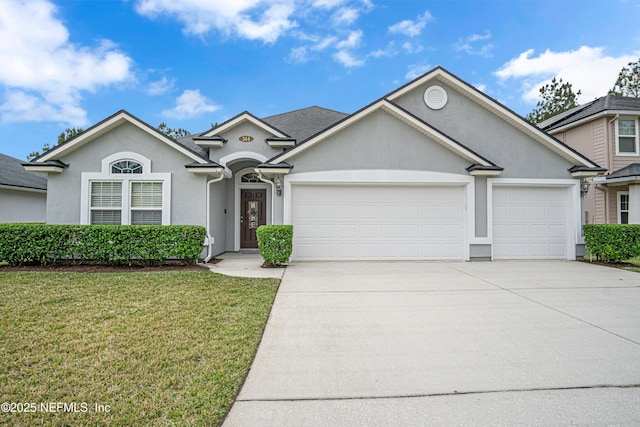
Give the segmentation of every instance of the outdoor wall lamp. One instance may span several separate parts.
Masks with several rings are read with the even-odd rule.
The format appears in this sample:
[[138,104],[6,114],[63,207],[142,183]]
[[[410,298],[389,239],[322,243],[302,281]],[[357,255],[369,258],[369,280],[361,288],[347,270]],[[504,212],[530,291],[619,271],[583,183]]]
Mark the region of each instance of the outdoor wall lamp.
[[581,183],[581,188],[580,192],[582,198],[583,197],[588,193],[590,184],[586,179],[583,179]]
[[281,196],[282,194],[282,180],[279,178],[275,178],[274,181],[276,189],[277,196]]

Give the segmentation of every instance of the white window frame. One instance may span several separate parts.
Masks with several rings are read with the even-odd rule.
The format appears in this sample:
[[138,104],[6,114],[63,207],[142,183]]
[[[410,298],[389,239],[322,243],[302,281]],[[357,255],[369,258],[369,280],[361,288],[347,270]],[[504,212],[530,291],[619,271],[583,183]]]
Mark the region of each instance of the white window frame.
[[[121,225],[127,225],[131,224],[131,182],[160,182],[163,184],[162,207],[162,225],[170,225],[171,211],[170,213],[171,201],[171,173],[153,173],[151,167],[151,161],[147,158],[139,154],[131,152],[119,152],[102,159],[101,166],[101,172],[95,173],[81,173],[81,213],[80,224],[91,224],[91,199],[90,195],[91,187],[91,182],[100,181],[122,182],[122,206]],[[122,160],[132,160],[141,164],[143,168],[143,174],[117,174],[111,173],[111,164]]]
[[[633,117],[621,117],[616,120],[615,129],[615,136],[616,156],[637,156],[640,154],[639,149],[638,126],[638,122],[637,118]],[[619,128],[621,120],[631,121],[635,122],[635,146],[634,152],[620,152],[620,139]],[[623,135],[623,137],[628,137],[632,135]]]
[[622,206],[622,202],[621,198],[626,195],[627,197],[627,210],[625,211],[627,214],[627,222],[628,224],[629,212],[629,205],[630,201],[629,196],[629,191],[618,191],[616,196],[617,202],[617,222],[618,224],[622,224],[621,220]]

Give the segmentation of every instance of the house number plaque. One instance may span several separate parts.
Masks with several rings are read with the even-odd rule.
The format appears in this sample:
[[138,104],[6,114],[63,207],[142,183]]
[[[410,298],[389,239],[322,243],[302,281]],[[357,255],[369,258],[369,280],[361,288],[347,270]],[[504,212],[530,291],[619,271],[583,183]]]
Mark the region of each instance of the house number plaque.
[[249,227],[251,229],[256,229],[258,226],[258,202],[256,201],[249,201],[248,204]]
[[240,136],[239,139],[240,142],[251,142],[255,139],[251,136]]

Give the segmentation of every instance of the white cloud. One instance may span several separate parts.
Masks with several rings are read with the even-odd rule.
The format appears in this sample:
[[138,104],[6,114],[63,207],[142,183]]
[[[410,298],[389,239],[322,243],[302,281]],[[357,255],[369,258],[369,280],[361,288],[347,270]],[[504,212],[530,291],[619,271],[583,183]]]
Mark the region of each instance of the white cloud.
[[295,0],[200,0],[137,0],[136,9],[139,14],[152,18],[162,15],[173,16],[183,23],[186,34],[203,35],[214,29],[219,31],[228,36],[233,35],[251,40],[258,40],[268,43],[273,43],[289,30],[298,25],[291,17],[295,10]]
[[69,42],[69,31],[58,18],[56,6],[47,0],[2,0],[0,13],[0,85],[5,87],[5,98],[0,108],[1,119],[9,121],[57,121],[74,126],[83,126],[87,124],[86,112],[80,105],[83,92],[92,92],[101,87],[125,82],[134,78],[131,69],[133,61],[108,40],[101,40],[97,46],[81,46]]
[[406,80],[413,80],[417,78],[425,73],[431,69],[432,67],[431,65],[419,64],[413,64],[408,67],[409,69],[405,76]]
[[342,7],[334,14],[333,18],[334,24],[338,26],[341,25],[350,25],[354,23],[358,19],[360,12],[358,9],[347,7]]
[[340,50],[333,55],[333,56],[336,61],[342,65],[348,68],[353,68],[365,65],[365,60],[356,58],[353,54],[346,50]]
[[302,46],[300,47],[292,48],[286,60],[291,63],[298,64],[305,63],[309,61],[308,50],[306,47]]
[[360,30],[356,30],[358,31],[353,31],[349,34],[348,38],[337,43],[336,47],[339,49],[352,49],[357,48],[360,46],[362,39],[364,33]]
[[206,97],[200,94],[200,90],[185,90],[176,100],[176,105],[174,108],[162,111],[162,115],[170,118],[179,119],[186,119],[195,117],[202,114],[214,112],[220,109],[221,107],[213,103]]
[[395,46],[395,44],[392,40],[384,49],[379,49],[374,51],[370,53],[369,54],[368,56],[376,58],[387,57],[392,57],[397,55],[398,51]]
[[522,87],[522,97],[525,101],[533,103],[537,101],[540,87],[549,82],[552,77],[562,78],[564,82],[568,82],[572,84],[574,92],[581,91],[583,96],[579,99],[589,101],[597,97],[604,96],[613,86],[622,67],[628,63],[637,60],[639,53],[634,52],[616,57],[605,55],[603,47],[593,47],[583,46],[576,50],[561,52],[554,52],[549,49],[535,57],[533,48],[524,52],[504,64],[495,74],[502,79],[511,79],[520,80]]
[[493,43],[487,43],[483,44],[477,42],[483,42],[489,40],[492,36],[488,30],[483,34],[473,34],[465,38],[461,38],[455,46],[455,50],[464,52],[471,55],[486,57],[492,56]]
[[414,44],[410,42],[406,42],[401,45],[403,51],[408,54],[413,54],[422,52],[424,49],[423,45],[418,44]]
[[415,37],[420,35],[425,27],[427,22],[432,19],[432,15],[427,11],[423,14],[418,16],[415,21],[409,20],[404,20],[397,23],[393,25],[388,28],[389,32],[398,34],[402,34],[411,37]]
[[168,92],[173,89],[175,83],[175,79],[169,80],[166,76],[161,79],[150,83],[149,84],[146,91],[149,95],[160,95]]

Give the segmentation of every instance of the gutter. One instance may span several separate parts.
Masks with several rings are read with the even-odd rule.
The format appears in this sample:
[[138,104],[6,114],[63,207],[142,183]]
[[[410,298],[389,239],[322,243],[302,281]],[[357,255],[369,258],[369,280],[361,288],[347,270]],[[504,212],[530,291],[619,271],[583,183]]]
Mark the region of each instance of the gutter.
[[221,173],[219,177],[207,181],[206,186],[206,235],[208,240],[207,249],[207,256],[204,260],[205,265],[212,257],[213,259],[212,248],[214,239],[211,233],[211,208],[210,204],[211,196],[210,192],[211,190],[210,184],[216,183],[222,181],[225,177],[224,173]]

